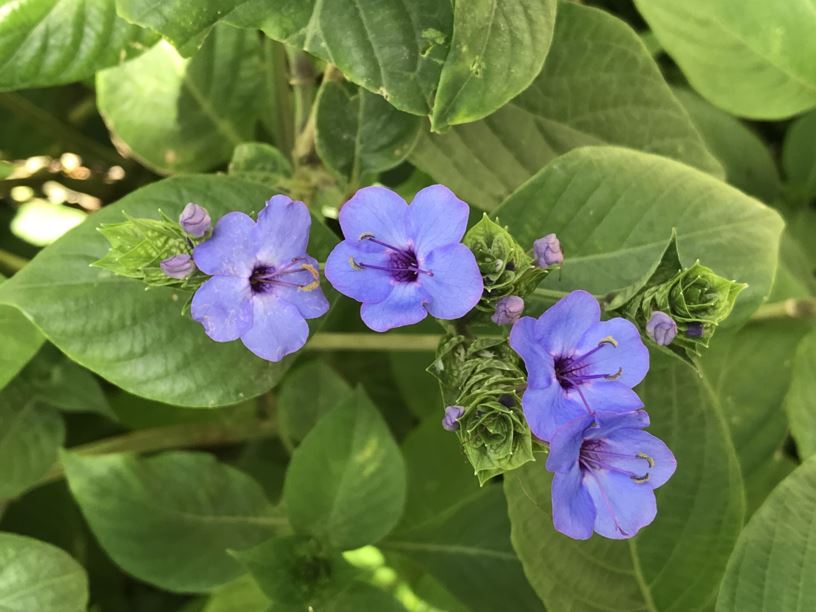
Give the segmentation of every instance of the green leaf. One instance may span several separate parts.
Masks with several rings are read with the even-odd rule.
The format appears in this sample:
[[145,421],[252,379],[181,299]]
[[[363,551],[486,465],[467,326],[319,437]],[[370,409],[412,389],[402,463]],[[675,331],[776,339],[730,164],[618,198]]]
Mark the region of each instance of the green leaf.
[[444,406],[438,383],[425,369],[435,360],[435,354],[431,352],[403,352],[389,351],[388,357],[396,386],[400,395],[416,418],[422,419],[427,416],[434,415],[438,426],[443,415],[442,410]]
[[[811,331],[801,340],[795,353],[791,383],[784,401],[784,407],[790,420],[791,433],[795,440],[799,456],[804,459],[816,454],[816,380],[814,380],[814,371],[816,371],[816,331]],[[794,328],[801,333],[803,327]]]
[[788,612],[804,612],[816,608],[816,583],[812,580],[816,559],[816,466],[816,458],[810,458],[782,482],[752,518],[741,534],[728,565],[716,606],[717,612],[744,612],[784,610]]
[[321,417],[346,400],[352,393],[351,386],[329,366],[322,361],[315,360],[298,367],[288,375],[281,386],[277,405],[280,435],[294,445],[305,438]]
[[[4,348],[0,354],[0,389],[6,386],[9,382],[38,351],[44,340],[42,335],[25,317],[21,312],[13,308],[5,307],[0,307],[0,340]],[[0,274],[0,287],[6,278]]]
[[339,406],[324,416],[305,438],[293,454],[284,485],[284,502],[292,525],[296,532],[309,534],[340,550],[357,548],[377,541],[391,531],[402,514],[405,495],[405,470],[401,454],[380,414],[362,390],[358,390]]
[[691,84],[701,95],[717,106],[735,115],[758,119],[783,119],[816,106],[816,38],[812,35],[816,27],[816,15],[812,0],[788,0],[782,3],[759,0],[689,0],[681,3],[673,0],[635,0],[635,4],[668,54],[676,61]]
[[669,357],[652,354],[652,368],[640,389],[643,402],[651,409],[652,433],[665,440],[677,458],[677,470],[672,479],[657,491],[658,513],[656,520],[631,541],[617,541],[595,536],[587,542],[572,540],[556,532],[552,524],[550,493],[551,477],[540,460],[508,474],[504,484],[511,518],[513,543],[532,585],[551,612],[566,610],[705,610],[716,592],[730,552],[742,525],[744,505],[738,461],[713,394],[692,369]]
[[786,133],[782,155],[782,162],[789,184],[794,196],[806,202],[816,198],[816,148],[813,144],[816,140],[816,110],[799,118],[791,124]]
[[245,574],[234,581],[216,589],[208,599],[201,612],[246,612],[250,610],[265,610],[270,602],[250,574]]
[[442,429],[439,416],[428,418],[408,436],[403,446],[408,472],[408,493],[404,517],[397,531],[380,544],[383,550],[407,557],[422,567],[471,610],[489,612],[504,609],[529,611],[540,609],[540,604],[527,583],[509,540],[510,528],[501,489],[490,484],[480,489],[455,435]]
[[673,229],[677,231],[677,246],[683,266],[691,266],[697,259],[720,275],[750,285],[740,295],[729,323],[746,318],[769,294],[776,267],[782,220],[776,212],[727,185],[697,170],[665,158],[620,148],[606,147],[587,147],[569,153],[555,160],[509,197],[496,214],[522,245],[530,245],[537,238],[552,231],[558,234],[565,256],[561,275],[550,275],[543,286],[567,290],[582,288],[599,295],[623,288],[642,277],[662,252]]
[[229,166],[229,174],[246,180],[250,180],[269,185],[278,183],[281,178],[291,175],[292,169],[290,162],[279,150],[269,144],[257,142],[240,143],[234,150]]
[[439,132],[452,125],[466,123],[480,119],[503,106],[513,97],[526,89],[541,71],[552,41],[557,5],[556,0],[477,0],[454,3],[454,21],[451,47],[442,70],[431,117],[432,129]]
[[354,186],[371,182],[378,173],[389,169],[401,163],[413,147],[419,134],[421,120],[417,117],[397,110],[382,98],[348,83],[326,81],[321,87],[317,100],[316,129],[316,149],[325,164]]
[[141,54],[158,39],[153,33],[131,25],[116,16],[114,0],[21,0],[16,2],[4,2],[0,15],[0,91],[50,86],[82,80],[91,76],[100,69],[115,65]]
[[[14,306],[23,311],[64,354],[130,393],[180,406],[215,406],[232,404],[263,393],[277,383],[294,358],[275,364],[256,358],[240,342],[216,343],[208,338],[199,324],[180,313],[190,294],[167,288],[145,290],[141,283],[116,276],[88,265],[105,254],[108,247],[104,238],[95,228],[101,223],[121,220],[123,211],[135,217],[156,217],[159,208],[172,217],[178,215],[187,202],[197,202],[208,209],[214,220],[232,209],[247,212],[261,209],[271,194],[267,187],[224,176],[183,176],[150,184],[101,211],[43,251],[14,278],[0,286],[0,303]],[[322,261],[337,239],[321,222],[313,222],[309,254]]]
[[719,335],[704,355],[701,364],[705,377],[716,395],[729,429],[740,462],[747,498],[749,511],[755,511],[776,483],[787,474],[788,460],[782,455],[789,425],[782,407],[785,394],[791,382],[791,369],[797,344],[809,327],[806,322],[781,320],[751,323],[735,333]]
[[553,41],[544,69],[527,90],[483,121],[452,129],[443,135],[424,134],[409,158],[415,165],[438,181],[447,185],[469,203],[491,211],[510,193],[555,157],[576,147],[609,143],[669,156],[718,176],[722,176],[722,168],[709,152],[685,111],[673,96],[658,68],[633,30],[623,22],[605,12],[571,3],[561,3]]
[[0,533],[0,607],[5,612],[31,612],[35,610],[54,612],[85,612],[88,602],[88,581],[84,570],[75,560],[59,548],[31,538],[8,533]]
[[205,592],[234,579],[242,573],[240,565],[226,553],[227,549],[247,548],[271,537],[285,524],[285,520],[276,515],[257,483],[239,471],[219,463],[211,455],[188,452],[168,452],[145,460],[126,454],[87,456],[64,452],[62,460],[70,488],[93,532],[106,552],[123,570],[139,579],[173,592]]
[[29,386],[23,381],[15,381],[0,393],[0,500],[14,498],[25,492],[41,478],[56,460],[58,448],[62,445],[65,434],[62,418],[55,410],[45,405],[34,397]]
[[201,45],[215,23],[244,0],[169,0],[159,3],[148,0],[115,0],[117,14],[129,22],[149,28],[161,34],[175,46],[183,56],[188,57],[194,54]]
[[725,168],[727,181],[743,191],[767,203],[773,203],[780,193],[781,183],[778,169],[766,145],[759,136],[737,119],[725,112],[711,105],[687,89],[675,88],[673,93],[683,105],[703,137],[708,148],[717,158]]
[[260,44],[256,33],[220,25],[193,58],[185,61],[170,44],[160,43],[137,60],[100,72],[97,77],[97,99],[100,112],[120,147],[151,169],[163,173],[204,171],[227,161],[236,145],[251,138],[257,120],[261,86],[260,69]]

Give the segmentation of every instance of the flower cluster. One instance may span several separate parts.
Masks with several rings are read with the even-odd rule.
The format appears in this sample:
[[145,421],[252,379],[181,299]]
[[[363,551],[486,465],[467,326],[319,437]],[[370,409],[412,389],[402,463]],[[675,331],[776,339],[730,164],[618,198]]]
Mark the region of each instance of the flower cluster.
[[523,359],[528,376],[522,403],[525,416],[534,435],[549,444],[547,469],[555,473],[552,492],[553,517],[556,528],[570,537],[584,539],[596,532],[610,538],[629,538],[655,518],[656,508],[653,490],[666,482],[675,469],[674,457],[664,443],[642,430],[650,423],[642,402],[633,389],[645,376],[649,367],[649,354],[633,324],[622,318],[600,321],[600,305],[593,296],[583,291],[573,291],[536,319],[524,317],[515,324],[510,335],[510,345]]

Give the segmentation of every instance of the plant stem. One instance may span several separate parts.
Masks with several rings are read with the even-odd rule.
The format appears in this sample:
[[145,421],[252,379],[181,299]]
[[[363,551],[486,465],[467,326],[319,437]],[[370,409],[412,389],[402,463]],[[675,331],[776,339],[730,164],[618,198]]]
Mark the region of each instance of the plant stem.
[[812,319],[816,318],[816,298],[811,297],[807,298],[792,298],[777,302],[773,302],[761,305],[750,319],[757,321],[776,319]]
[[565,296],[571,292],[564,291],[547,289],[543,288],[537,288],[534,292],[535,295],[546,299],[558,300]]
[[[121,452],[147,453],[170,449],[223,446],[271,436],[275,434],[277,429],[274,421],[269,419],[230,424],[217,422],[177,425],[147,429],[112,437],[71,448],[71,452],[86,455],[96,455]],[[57,461],[37,484],[38,487],[61,479],[64,475],[64,470],[61,464]]]
[[0,249],[0,268],[12,273],[19,271],[27,264],[29,260],[2,249]]
[[297,49],[290,47],[285,47],[288,60],[290,77],[289,82],[293,89],[294,95],[294,133],[300,135],[305,129],[313,106],[316,93],[316,76],[313,63],[307,54]]
[[306,350],[329,351],[335,350],[366,351],[386,350],[399,351],[435,351],[442,335],[434,334],[410,334],[338,333],[316,333],[305,346]]
[[275,133],[275,142],[281,152],[291,157],[294,146],[295,136],[295,124],[293,102],[293,94],[290,87],[287,62],[287,51],[283,44],[274,41],[266,36],[262,36],[263,40],[262,46],[265,74],[270,92],[271,103],[267,105],[268,121]]

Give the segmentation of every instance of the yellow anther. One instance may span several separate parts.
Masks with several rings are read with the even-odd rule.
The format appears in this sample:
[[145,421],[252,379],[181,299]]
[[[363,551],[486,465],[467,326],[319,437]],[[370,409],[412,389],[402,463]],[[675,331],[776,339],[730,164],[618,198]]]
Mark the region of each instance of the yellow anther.
[[613,346],[613,347],[617,347],[618,343],[616,339],[612,336],[608,336],[604,338],[598,343],[599,346],[605,344],[609,344]]
[[618,379],[622,375],[623,369],[622,367],[618,367],[620,368],[613,374],[605,376],[605,380],[613,381]]
[[636,456],[638,458],[646,460],[649,465],[650,469],[654,467],[655,463],[654,459],[650,456],[642,452],[638,452]]
[[362,267],[354,260],[352,256],[349,256],[349,261],[351,268],[358,271],[363,270],[363,267]]
[[299,291],[309,292],[314,290],[319,287],[319,273],[315,266],[305,263],[300,265],[303,269],[309,272],[313,279],[313,281],[306,285],[299,287]]

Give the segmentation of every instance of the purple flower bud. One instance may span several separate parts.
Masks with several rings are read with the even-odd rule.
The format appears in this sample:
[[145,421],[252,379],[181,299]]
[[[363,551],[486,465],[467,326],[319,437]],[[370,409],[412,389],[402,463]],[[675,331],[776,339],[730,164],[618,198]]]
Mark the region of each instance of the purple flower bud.
[[672,342],[677,333],[677,324],[669,315],[661,311],[654,311],[646,325],[646,332],[649,338],[659,345],[666,346]]
[[203,237],[211,227],[211,217],[205,208],[193,203],[188,203],[183,210],[179,218],[179,223],[182,229],[191,236],[197,238]]
[[535,241],[533,246],[536,263],[540,268],[546,268],[555,265],[560,264],[565,260],[562,252],[560,242],[555,234],[551,233]]
[[702,337],[704,334],[704,327],[702,323],[696,322],[691,323],[687,324],[685,333],[687,337],[698,338]]
[[449,406],[445,408],[445,414],[442,420],[442,427],[448,431],[454,431],[458,430],[460,426],[458,422],[459,418],[464,414],[465,410],[462,406]]
[[184,279],[190,276],[196,268],[192,258],[189,254],[183,253],[164,259],[160,264],[162,271],[169,277],[177,279]]
[[512,325],[520,318],[525,306],[524,300],[521,297],[514,295],[501,298],[497,303],[495,313],[491,316],[491,320],[498,325]]

